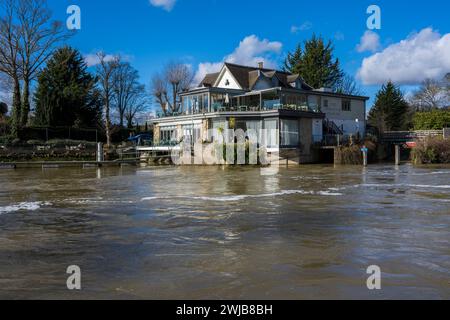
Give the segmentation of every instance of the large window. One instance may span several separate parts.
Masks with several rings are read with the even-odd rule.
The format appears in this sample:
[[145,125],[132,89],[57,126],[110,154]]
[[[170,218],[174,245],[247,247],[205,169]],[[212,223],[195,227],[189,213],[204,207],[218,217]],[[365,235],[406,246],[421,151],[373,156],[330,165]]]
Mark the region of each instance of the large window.
[[281,145],[284,146],[293,147],[297,147],[299,144],[299,121],[297,120],[281,120]]
[[262,141],[263,145],[265,141],[266,146],[270,148],[274,148],[279,147],[279,136],[278,119],[265,119],[264,122],[265,135],[262,135]]
[[167,127],[161,127],[160,132],[160,140],[161,144],[166,144],[174,142],[178,141],[177,140],[177,130],[176,126],[169,126]]
[[192,95],[188,96],[184,96],[182,99],[183,112],[187,114],[205,113],[208,112],[209,105],[209,101],[208,94],[206,93],[204,94]]

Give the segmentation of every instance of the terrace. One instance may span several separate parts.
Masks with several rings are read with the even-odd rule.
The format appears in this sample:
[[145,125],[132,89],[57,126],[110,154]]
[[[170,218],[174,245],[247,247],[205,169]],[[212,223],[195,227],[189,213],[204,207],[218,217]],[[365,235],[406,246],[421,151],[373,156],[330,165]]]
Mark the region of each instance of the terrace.
[[211,113],[242,112],[255,112],[277,110],[312,112],[316,113],[320,112],[319,103],[310,101],[307,93],[300,91],[302,90],[288,89],[279,87],[265,90],[248,92],[241,90],[235,90],[215,88],[203,88],[190,91],[181,95],[182,100],[181,105],[181,112],[175,113],[160,113],[156,115],[159,118]]

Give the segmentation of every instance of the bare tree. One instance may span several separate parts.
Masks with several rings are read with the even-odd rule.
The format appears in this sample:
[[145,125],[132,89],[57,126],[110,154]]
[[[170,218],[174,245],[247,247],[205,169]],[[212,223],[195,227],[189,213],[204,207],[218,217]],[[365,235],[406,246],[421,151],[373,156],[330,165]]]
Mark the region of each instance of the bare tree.
[[21,113],[21,97],[20,74],[20,60],[19,56],[20,44],[20,36],[19,27],[16,23],[15,14],[17,8],[15,0],[2,0],[1,8],[4,13],[4,16],[0,17],[0,71],[7,75],[11,80],[13,86],[12,119],[12,134],[17,135],[20,123]]
[[364,94],[361,88],[358,84],[353,76],[347,74],[340,80],[339,80],[336,86],[334,91],[337,93],[349,95],[353,95],[358,96]]
[[143,86],[139,82],[139,75],[137,70],[132,67],[129,63],[125,62],[120,62],[116,71],[114,75],[114,96],[113,103],[119,117],[119,122],[121,127],[124,127],[125,114],[128,109],[132,108],[132,104],[136,102],[136,97],[142,94]]
[[171,112],[175,113],[181,111],[181,103],[179,95],[181,93],[189,88],[193,79],[193,73],[190,67],[185,64],[173,62],[167,65],[164,70],[162,75],[155,74],[152,80],[152,92],[164,113]]
[[55,44],[68,38],[71,34],[63,26],[62,21],[51,21],[51,12],[47,6],[46,0],[19,0],[16,9],[16,17],[19,24],[20,47],[19,54],[20,59],[21,73],[23,84],[22,105],[21,110],[20,125],[25,126],[28,120],[28,116],[30,109],[30,87],[31,81],[35,79],[37,73],[44,62],[53,54]]
[[151,84],[152,90],[152,94],[156,99],[161,108],[162,112],[166,115],[168,110],[167,107],[167,84],[165,80],[164,81],[164,77],[159,74],[155,74],[152,78],[152,82]]
[[141,85],[136,88],[136,91],[132,98],[127,105],[125,111],[125,117],[127,121],[127,127],[129,128],[133,127],[133,123],[140,114],[148,110],[149,104],[150,103],[148,95],[146,93],[145,85]]
[[444,107],[448,105],[449,103],[448,83],[445,77],[442,81],[438,81],[430,79],[426,79],[422,84],[418,91],[416,91],[410,102],[416,110],[425,111]]
[[107,141],[107,146],[110,147],[111,145],[111,121],[110,119],[111,103],[114,97],[114,89],[115,73],[120,64],[120,59],[116,57],[109,59],[104,52],[98,52],[97,56],[99,60],[99,63],[96,68],[104,109],[105,121],[105,126]]

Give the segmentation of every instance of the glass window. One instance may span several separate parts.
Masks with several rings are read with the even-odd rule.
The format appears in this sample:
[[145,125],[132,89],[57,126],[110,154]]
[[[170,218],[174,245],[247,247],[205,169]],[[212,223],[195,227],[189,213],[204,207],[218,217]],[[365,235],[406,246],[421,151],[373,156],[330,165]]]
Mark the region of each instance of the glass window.
[[342,100],[342,111],[351,111],[351,100]]
[[279,137],[278,124],[278,120],[276,119],[267,119],[265,120],[264,121],[264,125],[265,133],[266,134],[262,135],[261,140],[262,144],[266,143],[266,146],[270,148],[277,147],[279,146]]
[[298,120],[281,120],[281,145],[284,146],[288,146],[295,147],[299,145],[299,124]]

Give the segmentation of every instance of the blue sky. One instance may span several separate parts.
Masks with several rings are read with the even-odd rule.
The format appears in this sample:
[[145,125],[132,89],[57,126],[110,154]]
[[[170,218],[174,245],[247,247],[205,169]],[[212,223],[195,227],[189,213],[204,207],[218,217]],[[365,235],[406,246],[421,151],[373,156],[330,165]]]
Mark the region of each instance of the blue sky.
[[[450,72],[450,20],[448,16],[450,5],[448,1],[438,0],[424,2],[402,0],[398,1],[352,0],[342,1],[258,0],[131,0],[127,2],[103,0],[47,0],[56,18],[66,21],[66,10],[69,5],[76,4],[81,8],[82,27],[69,42],[86,56],[100,50],[110,54],[122,54],[140,71],[142,83],[148,84],[152,74],[169,61],[176,60],[190,64],[196,73],[200,67],[200,73],[214,70],[224,59],[239,63],[252,63],[262,58],[269,66],[279,66],[287,52],[316,32],[335,43],[335,55],[340,58],[344,71],[357,77],[360,69],[364,78],[358,77],[366,94],[372,98],[383,81],[392,78],[402,85],[406,93],[424,78],[422,70],[430,70],[426,76],[439,77],[445,70]],[[381,30],[375,30],[376,34],[367,32],[367,6],[375,4],[381,8],[382,20]],[[363,43],[361,38],[366,33]]]

